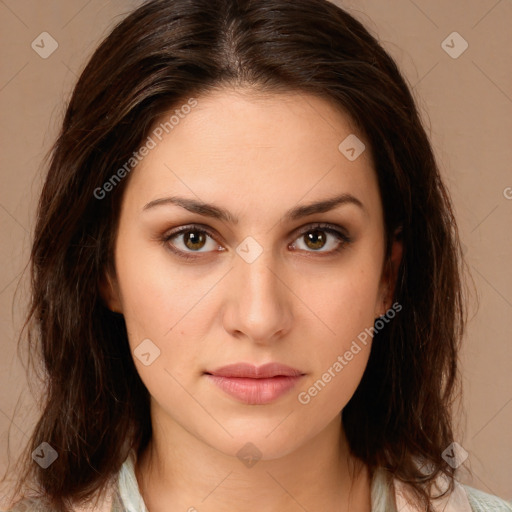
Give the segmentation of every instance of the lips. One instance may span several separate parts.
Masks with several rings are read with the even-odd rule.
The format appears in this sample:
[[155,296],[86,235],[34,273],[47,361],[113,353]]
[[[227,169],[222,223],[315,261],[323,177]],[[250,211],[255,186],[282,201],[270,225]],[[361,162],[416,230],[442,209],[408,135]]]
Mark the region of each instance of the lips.
[[289,376],[293,377],[302,375],[301,371],[291,367],[278,363],[273,363],[271,362],[258,367],[250,364],[242,363],[237,363],[221,367],[208,373],[216,376],[225,377],[242,377],[259,379],[257,378],[270,378],[278,376]]
[[268,363],[259,367],[245,363],[234,363],[205,373],[206,377],[219,388],[232,397],[243,403],[251,405],[261,405],[271,403],[291,390],[304,375],[300,370],[278,363]]

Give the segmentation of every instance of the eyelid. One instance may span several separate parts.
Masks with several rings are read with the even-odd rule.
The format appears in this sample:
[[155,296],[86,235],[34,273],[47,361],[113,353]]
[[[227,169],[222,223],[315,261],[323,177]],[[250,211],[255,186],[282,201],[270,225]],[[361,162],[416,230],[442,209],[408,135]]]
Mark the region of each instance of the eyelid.
[[351,241],[351,238],[348,234],[346,229],[341,226],[333,224],[322,222],[313,222],[299,229],[296,235],[294,234],[295,238],[303,234],[316,229],[325,231],[340,235],[347,241]]

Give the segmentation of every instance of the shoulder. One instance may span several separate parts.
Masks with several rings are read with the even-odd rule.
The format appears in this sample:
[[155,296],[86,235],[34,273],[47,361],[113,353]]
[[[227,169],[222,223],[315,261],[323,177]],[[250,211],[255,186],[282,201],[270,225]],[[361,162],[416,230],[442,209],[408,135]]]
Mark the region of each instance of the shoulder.
[[466,492],[471,508],[473,512],[507,512],[512,511],[512,502],[508,502],[498,497],[467,485],[463,485],[464,489]]
[[[462,483],[454,479],[454,487],[452,492],[446,494],[441,497],[432,500],[433,509],[437,512],[512,512],[512,502],[508,502],[498,496],[490,494]],[[421,508],[418,504],[409,487],[395,477],[394,481],[397,510],[404,512],[420,512]],[[446,478],[440,476],[437,486],[436,494],[443,491],[447,482]]]

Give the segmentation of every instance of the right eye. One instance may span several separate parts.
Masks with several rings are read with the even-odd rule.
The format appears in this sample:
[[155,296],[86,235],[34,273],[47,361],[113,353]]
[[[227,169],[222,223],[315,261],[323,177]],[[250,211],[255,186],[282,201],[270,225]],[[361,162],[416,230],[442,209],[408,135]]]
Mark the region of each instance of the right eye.
[[[198,253],[213,252],[221,247],[215,240],[212,234],[204,229],[194,225],[183,226],[172,232],[165,234],[161,240],[170,250],[179,256],[188,259],[195,259],[196,257],[189,254]],[[210,242],[210,246],[208,250],[208,242]],[[206,250],[201,250],[205,248],[206,246]],[[223,247],[221,250],[225,250]]]

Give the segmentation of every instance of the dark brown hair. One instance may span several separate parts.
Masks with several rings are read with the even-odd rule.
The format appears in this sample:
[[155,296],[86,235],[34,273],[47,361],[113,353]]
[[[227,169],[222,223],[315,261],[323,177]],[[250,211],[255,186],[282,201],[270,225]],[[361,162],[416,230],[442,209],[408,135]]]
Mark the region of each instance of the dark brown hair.
[[[349,114],[370,144],[382,197],[388,250],[395,230],[400,229],[405,249],[393,299],[404,307],[392,322],[376,334],[365,373],[358,388],[341,415],[352,453],[372,470],[382,466],[395,477],[410,484],[427,509],[430,485],[440,473],[448,476],[452,490],[454,470],[442,457],[442,452],[453,440],[451,410],[458,382],[457,354],[466,316],[461,282],[462,258],[451,204],[411,92],[392,59],[363,25],[339,7],[322,0],[148,0],[116,26],[97,49],[78,80],[67,109],[59,137],[52,149],[48,173],[40,199],[31,257],[32,301],[26,324],[30,349],[41,356],[45,375],[45,405],[26,452],[26,469],[17,489],[34,482],[55,509],[64,510],[71,500],[82,501],[105,489],[133,447],[140,455],[152,437],[148,392],[138,375],[131,356],[123,315],[111,312],[101,300],[98,284],[107,270],[113,271],[113,248],[125,178],[100,200],[95,194],[142,144],[157,119],[187,99],[227,85],[242,86],[267,93],[302,92],[322,97]],[[48,470],[43,470],[30,459],[30,452],[45,440],[60,454]],[[419,469],[418,461],[427,463],[431,474]]]

